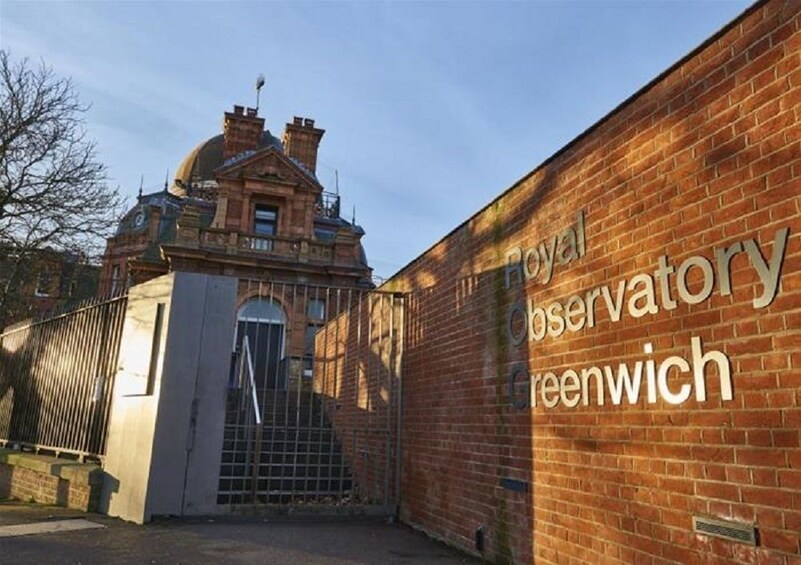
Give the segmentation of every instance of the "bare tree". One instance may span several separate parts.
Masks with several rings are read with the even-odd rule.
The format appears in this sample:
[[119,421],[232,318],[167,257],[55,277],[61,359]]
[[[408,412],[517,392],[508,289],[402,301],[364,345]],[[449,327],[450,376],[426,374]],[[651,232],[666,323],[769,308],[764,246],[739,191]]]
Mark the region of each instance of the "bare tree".
[[82,118],[88,107],[81,104],[70,80],[56,76],[45,64],[35,65],[25,58],[15,63],[7,51],[0,50],[0,272],[0,322],[5,318],[26,279],[32,276],[31,269],[39,250],[76,251],[85,255],[97,252],[117,220],[121,202],[118,191],[107,183],[105,167],[97,161],[95,144],[87,138]]

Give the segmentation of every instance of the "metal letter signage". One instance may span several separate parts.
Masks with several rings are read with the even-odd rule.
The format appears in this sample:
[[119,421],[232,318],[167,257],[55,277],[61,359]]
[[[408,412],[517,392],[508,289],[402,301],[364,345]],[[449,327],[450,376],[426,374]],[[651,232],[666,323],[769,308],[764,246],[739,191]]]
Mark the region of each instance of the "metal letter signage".
[[[753,308],[766,308],[777,296],[790,230],[786,227],[775,231],[770,259],[766,258],[758,241],[754,238],[712,249],[712,259],[698,253],[677,264],[666,255],[657,257],[653,270],[641,273],[545,304],[530,299],[513,303],[507,310],[506,330],[510,341],[516,348],[527,342],[538,342],[594,328],[598,319],[618,322],[625,316],[637,319],[676,309],[680,302],[693,305],[706,301],[717,291],[722,296],[732,295],[731,262],[736,255],[745,254],[759,286],[754,291]],[[603,405],[607,398],[614,405],[638,403],[644,387],[649,405],[660,399],[677,406],[693,397],[699,402],[706,402],[706,367],[715,366],[723,401],[733,400],[731,364],[724,352],[715,350],[704,352],[700,336],[690,338],[691,359],[670,355],[661,360],[653,358],[653,344],[644,345],[645,361],[565,370],[559,375],[553,372],[529,374],[526,365],[514,365],[509,378],[510,403],[517,408],[564,406],[570,408],[592,404]],[[519,245],[509,248],[504,255],[504,276],[506,289],[535,282],[544,286],[550,282],[558,269],[586,255],[585,213],[579,210],[572,224],[551,238],[528,248]],[[687,380],[678,386],[669,374],[687,375]],[[702,281],[690,289],[689,278]],[[520,398],[524,382],[528,398]]]

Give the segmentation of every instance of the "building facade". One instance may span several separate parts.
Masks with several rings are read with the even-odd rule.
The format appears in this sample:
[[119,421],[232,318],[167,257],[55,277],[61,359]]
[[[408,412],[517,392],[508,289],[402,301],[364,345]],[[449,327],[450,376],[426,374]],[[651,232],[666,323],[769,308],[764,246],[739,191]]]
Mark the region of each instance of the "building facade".
[[86,257],[78,253],[48,249],[28,250],[24,252],[11,248],[0,252],[0,329],[24,319],[37,318],[61,308],[68,307],[95,295],[97,291],[100,266],[89,263]]
[[204,141],[191,151],[177,169],[174,181],[161,192],[139,196],[136,205],[124,216],[114,237],[108,240],[101,276],[101,292],[117,293],[128,287],[174,271],[230,276],[240,279],[238,307],[239,342],[247,332],[252,342],[263,341],[261,356],[270,356],[257,362],[257,370],[290,359],[310,361],[313,331],[330,315],[323,289],[336,288],[367,290],[372,289],[371,274],[362,244],[363,228],[341,217],[339,195],[324,190],[316,175],[318,148],[324,133],[312,120],[296,117],[286,125],[281,141],[264,128],[265,122],[255,109],[236,106],[224,114],[223,133]]

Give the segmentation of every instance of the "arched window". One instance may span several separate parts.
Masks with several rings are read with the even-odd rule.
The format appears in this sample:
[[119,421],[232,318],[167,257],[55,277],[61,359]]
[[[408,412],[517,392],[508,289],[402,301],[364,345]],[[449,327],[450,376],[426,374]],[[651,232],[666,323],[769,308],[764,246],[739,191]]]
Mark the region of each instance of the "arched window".
[[237,317],[238,321],[247,322],[260,322],[278,324],[286,324],[286,317],[282,307],[276,302],[268,298],[255,298],[249,300],[239,308]]

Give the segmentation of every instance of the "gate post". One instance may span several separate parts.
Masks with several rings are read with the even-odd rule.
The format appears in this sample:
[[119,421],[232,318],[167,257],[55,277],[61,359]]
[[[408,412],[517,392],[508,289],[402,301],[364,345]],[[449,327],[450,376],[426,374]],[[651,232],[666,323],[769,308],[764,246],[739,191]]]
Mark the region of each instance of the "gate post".
[[186,273],[172,273],[130,288],[117,376],[112,403],[104,470],[107,476],[100,507],[109,514],[139,523],[148,522],[152,515],[177,515],[209,513],[216,511],[216,495],[222,445],[230,346],[233,338],[237,279]]

